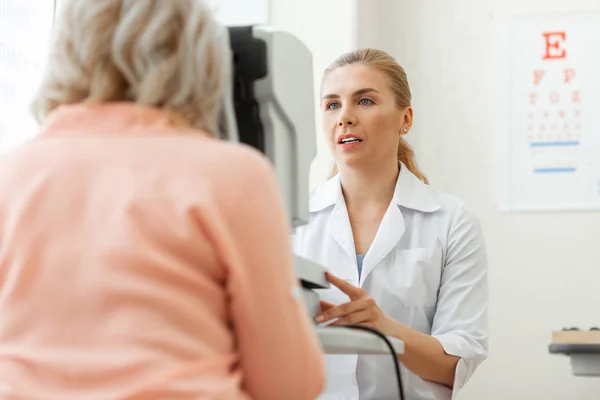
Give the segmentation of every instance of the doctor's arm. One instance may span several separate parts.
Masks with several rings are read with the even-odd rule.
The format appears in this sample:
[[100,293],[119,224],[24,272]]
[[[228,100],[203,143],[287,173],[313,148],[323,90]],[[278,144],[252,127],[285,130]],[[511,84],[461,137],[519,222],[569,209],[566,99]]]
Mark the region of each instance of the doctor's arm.
[[487,263],[483,235],[477,218],[463,207],[458,211],[450,229],[445,264],[441,280],[436,310],[433,321],[431,336],[400,323],[383,313],[376,303],[363,289],[355,287],[336,277],[328,274],[329,281],[340,289],[350,297],[351,302],[338,306],[322,302],[323,314],[316,322],[323,322],[336,318],[340,318],[333,325],[354,324],[358,323],[370,326],[389,336],[395,337],[404,341],[405,351],[399,358],[403,365],[422,379],[444,385],[457,391],[465,384],[476,368],[487,356],[487,308],[488,298],[487,275]]
[[340,326],[357,324],[366,325],[379,331],[384,335],[404,340],[404,353],[398,357],[404,366],[422,379],[452,387],[455,380],[455,371],[460,358],[454,355],[446,353],[443,346],[436,338],[418,331],[396,321],[381,311],[375,300],[362,289],[354,286],[332,275],[327,274],[328,280],[350,297],[350,302],[337,306],[327,302],[321,301],[322,314],[315,321],[320,322],[326,322],[330,320],[337,319],[332,325]]
[[423,379],[446,385],[457,391],[464,386],[477,367],[487,357],[488,343],[487,309],[488,303],[487,260],[483,234],[477,217],[463,206],[458,212],[450,229],[445,264],[441,280],[436,310],[433,321],[431,337],[399,324],[395,336],[405,341],[405,354],[399,358],[405,366]]
[[316,398],[324,388],[325,377],[323,356],[308,313],[305,308],[294,271],[287,219],[276,183],[275,175],[265,161],[262,167],[245,178],[239,189],[235,209],[230,216],[232,237],[236,244],[235,252],[238,256],[228,278],[231,311],[244,378],[243,385],[254,399],[284,399],[307,400]]

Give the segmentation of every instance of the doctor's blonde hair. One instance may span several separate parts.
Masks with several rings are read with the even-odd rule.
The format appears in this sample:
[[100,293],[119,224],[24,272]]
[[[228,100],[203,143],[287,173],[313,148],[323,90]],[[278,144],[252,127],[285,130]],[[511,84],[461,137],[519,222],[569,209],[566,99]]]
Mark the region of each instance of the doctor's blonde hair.
[[[373,68],[382,72],[388,77],[390,88],[395,95],[397,106],[401,108],[410,107],[412,98],[406,72],[400,64],[390,55],[382,50],[367,48],[365,49],[360,49],[346,53],[337,58],[324,72],[323,81],[330,72],[337,68],[353,64],[361,64]],[[425,183],[429,183],[426,177],[420,170],[417,165],[414,151],[410,145],[401,137],[399,137],[398,160],[402,162],[412,173]],[[331,178],[339,171],[335,163],[331,173]]]
[[79,103],[92,104],[111,102],[133,102],[143,106],[161,108],[177,120],[192,127],[216,134],[223,96],[229,74],[231,59],[225,40],[224,27],[217,23],[204,0],[67,0],[63,6],[43,79],[32,105],[32,111],[40,123],[59,106]]

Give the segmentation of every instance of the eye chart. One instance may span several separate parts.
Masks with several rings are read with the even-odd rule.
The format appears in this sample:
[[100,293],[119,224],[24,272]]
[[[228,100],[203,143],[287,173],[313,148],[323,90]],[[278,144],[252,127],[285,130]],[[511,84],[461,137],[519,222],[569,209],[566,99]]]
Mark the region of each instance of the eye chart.
[[510,93],[510,182],[509,205],[512,210],[534,211],[555,210],[600,210],[600,12],[583,12],[552,15],[525,16],[514,18],[511,28],[510,47],[511,82]]
[[54,17],[54,0],[0,0],[0,154],[19,145],[35,135],[37,131],[37,125],[29,110],[30,103],[39,84],[50,43],[50,35]]

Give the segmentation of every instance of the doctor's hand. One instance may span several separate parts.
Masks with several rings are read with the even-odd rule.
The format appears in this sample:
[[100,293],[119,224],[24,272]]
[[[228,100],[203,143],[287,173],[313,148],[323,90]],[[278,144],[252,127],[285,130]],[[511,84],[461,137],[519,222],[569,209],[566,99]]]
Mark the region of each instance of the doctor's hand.
[[381,311],[374,299],[368,295],[364,289],[356,287],[345,281],[329,273],[326,273],[327,280],[332,284],[337,287],[349,297],[350,301],[341,305],[335,305],[321,300],[321,312],[315,319],[317,323],[324,323],[338,318],[335,322],[331,323],[332,326],[357,325],[361,325],[376,329],[387,336],[393,336],[397,329],[398,323]]

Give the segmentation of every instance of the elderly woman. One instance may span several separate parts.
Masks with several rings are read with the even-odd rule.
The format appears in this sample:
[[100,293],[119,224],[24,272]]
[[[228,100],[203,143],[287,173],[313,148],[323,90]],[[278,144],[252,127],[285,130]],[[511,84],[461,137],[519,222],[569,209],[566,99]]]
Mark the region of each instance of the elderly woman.
[[71,0],[65,4],[43,82],[33,106],[42,127],[38,137],[0,160],[0,398],[60,400],[79,399],[314,399],[324,386],[324,367],[319,347],[303,304],[292,295],[297,284],[293,273],[287,221],[271,166],[254,150],[214,139],[231,56],[220,37],[221,30],[201,0]]

